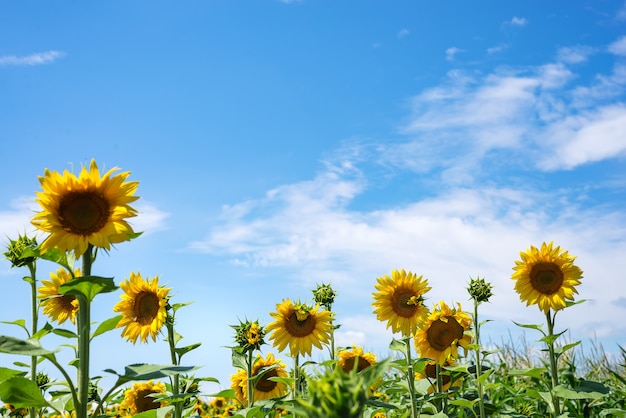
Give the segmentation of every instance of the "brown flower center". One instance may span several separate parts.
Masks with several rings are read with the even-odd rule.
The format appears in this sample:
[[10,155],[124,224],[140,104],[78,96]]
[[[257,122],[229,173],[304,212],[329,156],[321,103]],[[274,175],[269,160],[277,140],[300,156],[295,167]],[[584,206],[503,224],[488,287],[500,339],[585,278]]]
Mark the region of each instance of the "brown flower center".
[[350,372],[354,370],[355,362],[357,363],[356,369],[357,373],[372,365],[367,361],[367,360],[360,356],[356,356],[351,358],[346,359],[344,364],[342,368],[345,372]]
[[158,392],[155,392],[150,389],[143,389],[136,391],[135,406],[137,413],[139,413],[159,408],[160,404],[159,402],[155,402],[155,397],[147,396]]
[[419,304],[419,300],[411,289],[399,288],[393,293],[391,303],[393,311],[399,316],[406,318],[410,318],[413,317],[418,308]]
[[453,342],[463,337],[464,331],[463,327],[458,323],[454,317],[447,317],[447,322],[438,319],[432,323],[427,331],[427,339],[431,347],[439,351],[443,351],[450,347]]
[[[436,364],[430,364],[430,363],[425,366],[424,371],[425,375],[430,378],[432,379],[436,379],[437,377],[436,368]],[[443,385],[445,385],[450,382],[451,378],[448,374],[445,374],[441,373],[442,381]]]
[[308,317],[302,321],[298,320],[296,311],[294,311],[285,322],[285,328],[290,335],[297,338],[307,337],[313,333],[316,327],[317,322],[314,315],[308,315]]
[[541,262],[534,265],[533,266],[530,273],[530,281],[533,288],[542,294],[549,295],[556,293],[562,286],[564,279],[563,273],[559,266],[551,262]]
[[111,212],[109,201],[102,194],[90,191],[83,192],[71,192],[66,194],[61,198],[58,211],[59,220],[62,226],[65,230],[74,234],[86,236],[99,231],[107,224]]
[[278,377],[278,372],[277,374],[276,368],[268,371],[256,382],[255,389],[262,392],[268,393],[272,391],[277,386],[277,382],[268,379],[274,377]]
[[63,310],[67,312],[71,312],[72,311],[77,310],[77,306],[73,303],[76,299],[77,298],[73,295],[61,295],[59,298],[59,302],[58,302]]
[[147,291],[143,291],[136,294],[134,305],[135,321],[140,323],[142,325],[149,325],[156,317],[160,308],[158,296],[155,293]]

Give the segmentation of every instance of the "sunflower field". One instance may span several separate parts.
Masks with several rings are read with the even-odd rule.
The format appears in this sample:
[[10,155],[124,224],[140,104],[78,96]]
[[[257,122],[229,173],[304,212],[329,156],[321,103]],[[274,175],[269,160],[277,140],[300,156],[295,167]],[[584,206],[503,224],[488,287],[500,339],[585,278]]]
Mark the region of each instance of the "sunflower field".
[[[372,312],[394,335],[387,355],[382,359],[358,346],[337,347],[333,336],[339,327],[333,308],[337,293],[330,284],[318,284],[307,300],[282,299],[270,314],[273,321],[267,324],[246,320],[234,325],[231,343],[233,373],[225,391],[204,394],[203,384],[217,379],[196,375],[196,367],[181,365],[184,355],[199,348],[200,344],[180,345],[182,337],[176,331],[176,312],[187,304],[171,303],[171,289],[159,284],[159,279],[133,272],[116,286],[114,279],[95,275],[98,252],[140,236],[127,220],[138,214],[132,205],[139,182],[127,180],[130,173],[114,168],[102,174],[94,160],[78,174],[45,170],[35,197],[41,210],[32,217],[32,224],[44,235],[43,240],[23,235],[8,239],[4,255],[13,268],[24,268],[31,293],[31,318],[3,323],[20,328],[27,338],[0,336],[0,353],[14,357],[13,368],[0,367],[0,412],[7,417],[227,417],[377,418],[390,417],[626,417],[626,351],[623,347],[617,357],[608,357],[600,345],[590,354],[580,356],[580,341],[564,341],[565,330],[557,322],[557,314],[585,301],[575,299],[584,273],[570,253],[551,242],[526,248],[513,263],[512,283],[522,303],[545,314],[545,324],[515,324],[536,334],[537,341],[522,347],[504,343],[496,347],[481,342],[481,328],[489,323],[479,317],[479,306],[494,297],[492,285],[482,277],[472,278],[466,287],[471,304],[467,310],[458,302],[425,304],[431,287],[425,277],[400,268],[378,278],[372,292]],[[166,364],[131,364],[121,373],[109,370],[116,382],[104,388],[90,370],[90,352],[94,339],[117,328],[129,343],[148,343],[163,335],[171,355]],[[96,296],[122,289],[111,318],[96,324],[90,319],[91,305]],[[47,279],[37,280],[36,273],[39,262],[54,263],[55,269]],[[45,348],[45,336],[52,334],[68,339],[69,343],[54,349]],[[62,379],[53,379],[41,371],[41,362],[55,368]],[[63,364],[56,355],[61,349],[73,352],[70,364]],[[328,354],[324,361],[312,361],[313,348]],[[263,346],[271,345],[277,353],[260,354]],[[46,326],[38,327],[40,314],[47,318]]]

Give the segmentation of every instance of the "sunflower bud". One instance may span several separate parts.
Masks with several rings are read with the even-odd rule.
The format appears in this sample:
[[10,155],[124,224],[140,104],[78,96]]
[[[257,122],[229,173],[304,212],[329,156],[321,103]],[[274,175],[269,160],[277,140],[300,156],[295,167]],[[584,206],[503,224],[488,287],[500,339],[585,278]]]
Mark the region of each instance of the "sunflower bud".
[[30,238],[25,235],[19,235],[17,240],[10,240],[7,250],[4,254],[7,260],[11,262],[13,267],[20,267],[25,266],[35,261],[36,257],[35,254],[35,250],[37,246],[36,238]]
[[255,350],[259,350],[261,345],[265,344],[264,338],[265,334],[264,327],[259,325],[258,321],[251,322],[246,320],[245,322],[240,322],[240,324],[235,326],[231,326],[235,331],[235,340],[243,352]]
[[299,301],[297,301],[294,305],[295,314],[298,321],[305,321],[309,317],[312,307],[311,307],[306,304]]
[[323,284],[318,285],[316,289],[312,291],[316,303],[322,306],[327,310],[332,310],[332,305],[337,294],[337,292],[332,288],[330,284]]
[[490,297],[493,296],[492,290],[493,286],[489,283],[485,282],[484,278],[477,277],[476,279],[471,279],[469,286],[467,289],[471,299],[478,303],[483,302],[488,302]]
[[39,388],[43,390],[50,381],[48,375],[42,372],[38,372],[36,376],[36,383]]

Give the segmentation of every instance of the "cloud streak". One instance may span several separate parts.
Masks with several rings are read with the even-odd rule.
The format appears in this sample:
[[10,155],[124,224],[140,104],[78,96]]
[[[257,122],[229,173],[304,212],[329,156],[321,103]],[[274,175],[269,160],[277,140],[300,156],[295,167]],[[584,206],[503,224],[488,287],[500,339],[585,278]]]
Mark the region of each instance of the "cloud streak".
[[33,66],[49,64],[67,55],[63,52],[52,50],[47,52],[35,53],[24,56],[20,56],[10,55],[0,56],[0,66]]

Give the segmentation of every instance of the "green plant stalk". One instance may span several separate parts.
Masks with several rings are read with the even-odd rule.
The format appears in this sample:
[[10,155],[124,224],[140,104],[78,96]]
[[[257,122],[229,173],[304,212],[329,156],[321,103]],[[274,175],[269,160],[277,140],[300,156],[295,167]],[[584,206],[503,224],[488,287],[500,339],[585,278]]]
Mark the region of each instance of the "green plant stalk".
[[552,317],[550,309],[546,313],[548,331],[547,340],[549,355],[551,374],[551,395],[553,403],[554,409],[554,416],[557,417],[560,415],[560,406],[558,397],[554,393],[554,389],[558,384],[558,373],[557,360],[554,348],[554,320],[556,313],[556,311]]
[[[77,418],[86,418],[88,409],[89,386],[90,380],[89,374],[90,352],[90,303],[84,295],[77,295],[77,299],[79,304],[78,317],[78,358],[79,360],[77,382],[78,380],[78,404],[75,406]],[[82,258],[82,272],[83,276],[90,276],[93,262],[93,247],[90,243]]]
[[[31,282],[30,280],[31,288],[31,337],[37,333],[38,329],[38,311],[37,294],[36,269],[35,260],[27,264],[30,274]],[[37,356],[32,356],[30,369],[31,373],[31,380],[37,383]],[[36,409],[33,407],[29,408],[29,418],[36,418]]]
[[252,379],[253,355],[253,351],[251,348],[247,353],[247,379],[248,401],[248,408],[252,407],[254,403],[254,391]]
[[443,383],[442,368],[440,364],[436,362],[436,371],[437,389],[438,393],[442,395],[441,402],[441,412],[447,415],[447,396],[443,396]]
[[[170,351],[171,361],[174,366],[179,366],[179,359],[175,350],[175,339],[174,322],[174,318],[172,317],[166,319],[166,325],[168,332],[168,340]],[[179,394],[180,390],[180,379],[179,374],[174,374],[172,382],[172,394],[175,398]],[[174,418],[182,418],[182,410],[183,406],[181,402],[176,402],[174,406]]]
[[410,400],[411,406],[411,418],[418,418],[418,413],[416,404],[415,377],[415,373],[413,363],[411,357],[411,352],[410,337],[404,338],[406,349],[407,371],[407,380],[409,391]]
[[299,355],[299,353],[296,353],[294,357],[294,389],[293,398],[297,399],[301,396],[300,378]]
[[474,316],[473,320],[475,325],[475,349],[476,375],[476,379],[478,394],[478,398],[480,418],[485,418],[484,399],[483,400],[484,392],[484,388],[481,379],[480,379],[482,372],[481,347],[480,342],[480,324],[478,320],[478,308],[479,302],[474,298]]

